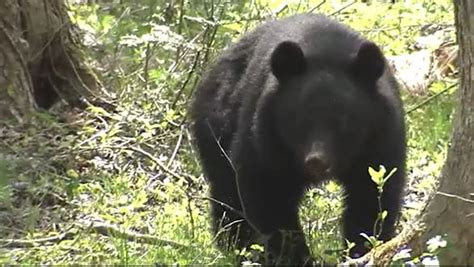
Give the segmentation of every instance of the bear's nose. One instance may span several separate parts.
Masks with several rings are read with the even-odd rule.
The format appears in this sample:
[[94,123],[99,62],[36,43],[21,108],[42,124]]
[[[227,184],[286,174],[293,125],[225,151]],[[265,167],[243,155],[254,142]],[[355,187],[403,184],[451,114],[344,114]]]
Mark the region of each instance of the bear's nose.
[[312,153],[306,157],[305,160],[304,166],[305,170],[306,173],[312,175],[320,175],[327,174],[329,171],[329,166],[330,168],[328,161],[324,155],[320,153]]

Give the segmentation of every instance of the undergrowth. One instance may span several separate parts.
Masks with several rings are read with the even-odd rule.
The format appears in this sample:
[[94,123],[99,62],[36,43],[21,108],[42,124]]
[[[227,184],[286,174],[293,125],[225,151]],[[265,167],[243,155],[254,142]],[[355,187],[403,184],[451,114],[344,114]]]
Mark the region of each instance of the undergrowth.
[[[186,109],[200,75],[208,64],[225,46],[261,21],[276,16],[284,16],[313,9],[337,17],[381,45],[387,54],[403,54],[413,50],[412,44],[424,24],[453,24],[451,1],[414,1],[410,4],[366,4],[341,1],[302,1],[283,6],[283,1],[254,1],[237,3],[220,1],[183,1],[184,4],[156,1],[124,1],[91,5],[72,5],[69,10],[73,20],[82,28],[85,51],[108,91],[115,95],[113,110],[90,106],[85,110],[65,110],[61,106],[49,113],[37,113],[29,125],[23,125],[10,121],[2,121],[0,128],[0,255],[0,263],[27,264],[105,263],[110,264],[233,264],[234,255],[226,255],[216,249],[210,229],[206,195],[207,185],[201,174],[188,129]],[[409,146],[408,171],[409,181],[402,222],[410,219],[421,210],[444,161],[451,127],[450,123],[454,104],[453,89],[407,114]],[[301,219],[314,256],[329,262],[338,262],[343,247],[339,226],[343,193],[336,183],[331,182],[308,191],[301,210]],[[404,95],[406,109],[453,83],[440,81],[433,84],[424,96]],[[124,238],[120,232],[131,233]]]

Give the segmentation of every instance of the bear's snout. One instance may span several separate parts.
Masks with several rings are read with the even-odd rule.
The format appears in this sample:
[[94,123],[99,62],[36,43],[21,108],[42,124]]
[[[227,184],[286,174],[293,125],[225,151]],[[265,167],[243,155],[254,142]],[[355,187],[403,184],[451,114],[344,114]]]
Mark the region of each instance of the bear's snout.
[[307,175],[312,176],[326,176],[330,171],[330,165],[328,160],[324,153],[318,152],[313,152],[306,156],[304,163],[304,170]]

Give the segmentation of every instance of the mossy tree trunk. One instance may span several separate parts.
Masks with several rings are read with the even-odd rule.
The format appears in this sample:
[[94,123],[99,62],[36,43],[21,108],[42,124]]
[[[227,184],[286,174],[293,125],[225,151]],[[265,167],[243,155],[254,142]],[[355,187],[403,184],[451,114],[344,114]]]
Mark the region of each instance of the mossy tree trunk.
[[441,174],[439,187],[437,192],[428,206],[424,220],[426,227],[426,231],[420,240],[424,243],[427,239],[436,235],[445,235],[449,246],[440,253],[440,260],[443,265],[457,265],[474,264],[474,0],[455,0],[455,22],[457,30],[457,39],[460,49],[459,56],[460,64],[460,86],[458,92],[458,103],[454,121],[454,130],[452,136],[452,141],[448,151],[447,160]]
[[0,117],[15,115],[18,119],[38,108],[48,109],[60,99],[73,106],[80,106],[96,95],[99,88],[97,79],[84,63],[78,44],[76,32],[67,14],[67,10],[63,0],[1,0],[0,5]]

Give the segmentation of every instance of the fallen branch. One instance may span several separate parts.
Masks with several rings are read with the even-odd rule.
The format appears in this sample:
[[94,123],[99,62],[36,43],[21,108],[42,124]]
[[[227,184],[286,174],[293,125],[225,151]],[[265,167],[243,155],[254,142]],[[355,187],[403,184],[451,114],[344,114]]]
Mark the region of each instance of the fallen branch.
[[142,234],[128,230],[122,229],[116,226],[110,224],[99,222],[92,222],[84,224],[79,224],[78,226],[87,230],[90,230],[99,234],[106,236],[115,237],[125,239],[129,241],[140,243],[150,244],[162,246],[171,246],[175,248],[188,248],[189,246],[178,242],[157,237],[152,235]]
[[15,248],[30,248],[39,246],[43,246],[49,243],[53,243],[56,244],[61,242],[61,241],[74,239],[73,238],[75,233],[71,232],[66,232],[59,235],[49,237],[34,239],[0,239],[0,247]]
[[129,146],[122,149],[129,149],[142,154],[149,158],[151,160],[156,164],[160,167],[159,168],[173,177],[178,179],[182,179],[183,177],[177,173],[167,167],[156,157],[150,153],[144,150],[137,146]]
[[169,168],[162,162],[156,157],[152,154],[137,146],[128,146],[124,147],[120,146],[104,146],[103,148],[119,149],[126,150],[131,150],[135,152],[139,153],[147,157],[157,165],[163,172],[168,174],[174,178],[175,178],[179,180],[185,179],[184,180],[191,184],[194,184],[198,182],[198,178],[188,174],[182,174],[182,175],[174,171]]
[[[161,238],[151,235],[142,234],[120,228],[116,226],[100,222],[88,222],[90,223],[76,224],[79,228],[97,233],[106,236],[121,238],[130,241],[139,243],[150,244],[161,246],[171,246],[175,248],[186,248],[190,246],[178,242]],[[71,230],[55,236],[35,239],[0,239],[0,247],[13,248],[29,248],[48,245],[54,245],[66,240],[72,240],[77,235],[81,233],[76,230]]]

